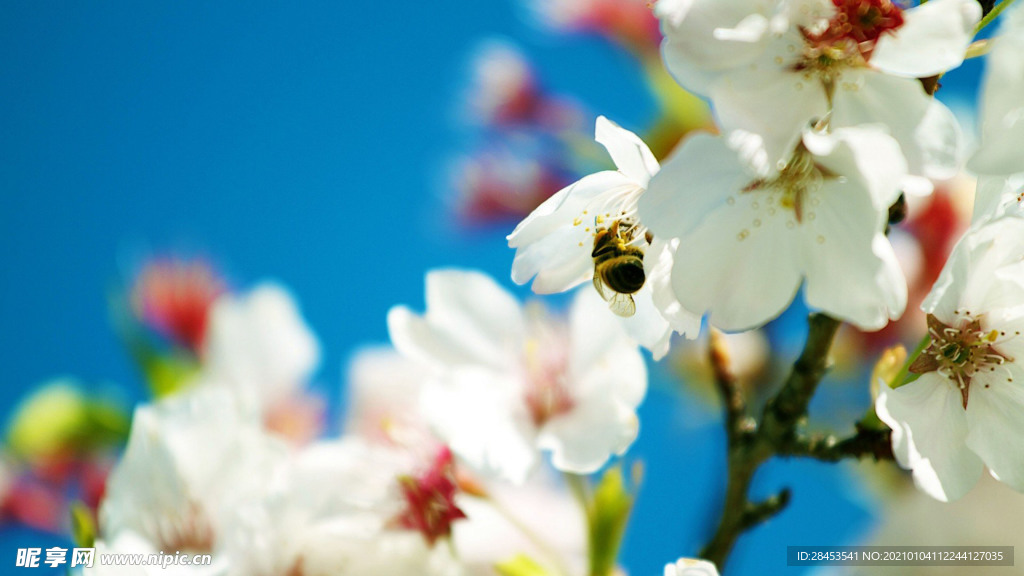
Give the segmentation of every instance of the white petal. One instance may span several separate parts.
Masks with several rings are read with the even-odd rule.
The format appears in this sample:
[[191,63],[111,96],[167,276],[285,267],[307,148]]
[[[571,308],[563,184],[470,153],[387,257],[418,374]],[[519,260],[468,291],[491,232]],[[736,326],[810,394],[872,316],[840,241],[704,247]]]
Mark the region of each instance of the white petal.
[[879,396],[876,402],[876,411],[880,419],[891,428],[894,454],[902,467],[912,470],[915,484],[930,496],[945,502],[956,500],[968,492],[976,483],[982,472],[982,461],[965,443],[968,431],[967,417],[962,405],[961,394],[950,381],[934,372],[923,375],[917,380],[893,390],[884,382],[880,382]]
[[[690,2],[657,2],[655,11],[661,21],[663,35],[662,52],[666,67],[683,87],[698,94],[708,95],[712,83],[722,74],[746,65],[761,55],[769,39],[766,34],[756,38],[750,34],[755,20],[759,18],[763,26],[762,31],[767,32],[772,12],[771,7],[751,0],[694,0]],[[741,26],[748,33],[728,32]]]
[[320,349],[318,341],[303,319],[296,303],[285,289],[276,284],[261,284],[245,295],[225,295],[218,299],[212,307],[204,345],[204,365],[210,377],[234,388],[246,402],[259,407],[266,407],[288,396],[308,379],[319,363]]
[[[695,339],[699,334],[702,320],[701,316],[684,308],[672,290],[671,283],[671,272],[674,262],[674,255],[679,245],[679,239],[663,240],[656,237],[648,249],[644,259],[647,279],[652,304],[657,311],[668,323],[670,328],[689,339]],[[664,355],[650,348],[654,354],[654,359],[658,360]],[[665,341],[664,352],[667,352],[669,342]]]
[[867,124],[883,124],[899,143],[907,162],[910,174],[941,180],[952,178],[959,172],[962,153],[962,135],[959,125],[951,111],[939,101],[927,95],[918,80],[886,75],[873,70],[851,71],[844,72],[836,88],[832,123],[834,127],[849,127]]
[[735,152],[731,150],[724,139],[703,133],[699,133],[686,139],[666,161],[660,171],[651,181],[648,190],[639,198],[638,209],[640,219],[653,233],[656,238],[668,239],[681,237],[693,231],[707,214],[726,202],[730,195],[753,181],[755,177],[746,173]]
[[517,249],[512,270],[512,280],[519,284],[524,284],[534,277],[533,290],[538,293],[551,293],[565,291],[589,278],[593,267],[591,252],[593,248],[594,215],[584,214],[589,206],[601,204],[609,197],[628,191],[639,191],[637,184],[617,171],[605,171],[590,175],[552,196],[521,222],[508,238],[509,246]]
[[664,571],[664,576],[719,576],[717,569],[712,563],[703,560],[695,559],[681,558],[675,563],[666,565]]
[[451,449],[477,471],[516,483],[524,481],[536,463],[537,454],[533,446],[533,428],[528,419],[523,401],[521,383],[513,377],[497,372],[475,368],[463,368],[425,387],[421,396],[421,409],[439,436],[447,442]]
[[848,181],[859,190],[846,192],[853,195],[866,195],[877,212],[886,211],[898,198],[901,192],[900,186],[907,172],[907,166],[897,142],[887,134],[876,127],[837,128],[833,134],[821,134],[808,131],[803,138],[804,144],[815,157],[818,164]]
[[957,67],[963,62],[967,48],[974,36],[974,29],[981,17],[981,6],[974,0],[934,0],[904,12],[904,24],[892,34],[885,34],[878,41],[869,62],[872,66],[888,73],[913,78],[924,78],[936,75]]
[[[967,420],[969,431],[966,440],[967,446],[980,456],[995,478],[1019,491],[1024,491],[1024,390],[1021,386],[1024,381],[1024,370],[1012,363],[1009,370],[999,370],[972,379],[967,409]],[[1012,377],[1014,381],[1008,381],[1007,377]]]
[[834,181],[826,184],[819,193],[821,198],[819,205],[806,214],[801,230],[805,236],[806,261],[805,266],[805,297],[809,305],[850,322],[864,330],[876,330],[903,314],[907,299],[907,284],[892,247],[882,232],[886,213],[875,207],[863,189],[849,180],[845,184]]
[[769,163],[773,165],[779,161],[788,159],[795,149],[803,131],[814,121],[824,116],[828,110],[826,96],[822,84],[813,78],[809,80],[800,73],[781,66],[772,68],[762,68],[729,75],[716,82],[711,92],[716,114],[724,131],[742,130],[761,135]]
[[650,177],[658,171],[658,163],[653,154],[648,147],[636,134],[621,127],[603,116],[599,116],[596,122],[596,130],[595,139],[606,148],[619,171],[642,187],[646,187]]
[[570,224],[553,230],[545,237],[517,249],[512,268],[512,280],[518,284],[525,284],[533,278],[532,290],[536,293],[543,294],[562,292],[570,289],[592,277],[594,265],[592,256],[593,244],[593,228],[581,225],[576,226]]
[[[643,287],[633,295],[636,308],[635,313],[631,317],[619,319],[627,333],[637,342],[646,349],[650,350],[655,361],[659,360],[665,356],[669,350],[672,328],[668,320],[664,318],[655,306],[650,278],[648,278]],[[645,256],[645,262],[650,256],[650,249]]]
[[624,188],[635,188],[636,184],[619,172],[608,170],[589,175],[561,190],[546,200],[519,224],[507,238],[510,247],[517,248],[537,241],[558,228],[573,224],[574,218],[583,217],[582,213],[591,202],[598,201],[609,193],[620,191]]
[[572,473],[587,474],[594,472],[604,465],[612,455],[619,455],[625,452],[635,439],[639,430],[639,422],[633,409],[624,405],[612,396],[594,396],[584,403],[578,403],[568,412],[551,420],[541,430],[538,436],[538,443],[541,449],[550,450],[553,466],[559,470]]
[[768,199],[768,194],[742,193],[737,189],[732,193],[733,203],[726,201],[708,215],[693,233],[681,238],[672,275],[672,286],[679,301],[689,310],[710,312],[710,323],[727,331],[744,330],[759,326],[779,315],[794,298],[801,280],[801,239],[792,210],[780,209],[772,216],[761,203]]
[[1007,212],[1021,212],[1024,208],[1021,198],[1024,193],[1024,172],[1009,177],[995,176],[983,176],[978,179],[977,187],[972,215],[972,222],[977,223],[1000,215]]
[[1007,214],[974,227],[958,241],[932,290],[922,305],[922,310],[935,315],[948,325],[957,322],[957,310],[990,313],[995,309],[1012,307],[1020,304],[1020,286],[1013,276],[1007,274],[1008,268],[1020,261],[1021,248],[1024,244],[1024,219],[1019,215]]
[[518,346],[524,333],[523,317],[518,300],[488,276],[477,272],[457,270],[434,270],[426,275],[426,293],[427,317],[436,324],[444,326],[454,333],[459,332],[466,338],[477,342],[494,344],[502,350]]
[[1024,157],[1020,154],[1024,146],[1024,103],[1020,96],[1024,91],[1024,58],[1020,58],[1024,50],[1024,11],[1017,8],[1004,15],[1000,33],[993,41],[993,48],[986,60],[985,78],[982,92],[981,111],[982,123],[981,146],[969,163],[969,168],[977,173],[1005,175],[1024,172]]
[[618,317],[608,309],[608,305],[597,295],[596,291],[588,287],[584,287],[575,294],[569,313],[570,362],[569,371],[581,374],[590,367],[602,363],[607,355],[617,349],[624,347],[635,350],[635,344],[627,334],[623,325],[618,321]]

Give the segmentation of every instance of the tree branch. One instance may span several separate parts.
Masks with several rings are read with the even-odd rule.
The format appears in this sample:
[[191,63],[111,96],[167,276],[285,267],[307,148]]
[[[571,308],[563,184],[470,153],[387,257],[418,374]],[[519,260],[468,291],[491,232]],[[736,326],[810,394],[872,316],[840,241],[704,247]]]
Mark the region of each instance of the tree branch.
[[[699,555],[722,569],[737,539],[743,531],[768,519],[783,509],[789,500],[789,491],[785,490],[763,502],[755,504],[748,501],[749,488],[755,473],[762,463],[780,452],[783,447],[794,442],[797,426],[802,421],[819,382],[826,372],[829,351],[840,322],[822,314],[814,314],[810,316],[807,341],[789,376],[777,394],[766,404],[760,425],[745,433],[741,426],[732,431],[732,388],[727,373],[716,372],[716,379],[726,396],[728,451],[728,479],[720,522],[715,534]],[[716,364],[714,345],[712,341],[712,366]]]
[[891,442],[891,431],[870,429],[858,426],[858,431],[853,435],[841,440],[830,434],[821,434],[795,437],[792,441],[781,447],[779,454],[785,456],[799,456],[812,458],[827,462],[835,462],[848,458],[855,458],[860,459],[868,456],[872,457],[877,461],[894,459]]
[[744,427],[743,421],[746,413],[746,401],[743,391],[732,372],[728,353],[723,335],[718,330],[711,328],[709,332],[709,360],[714,377],[715,383],[722,399],[725,412],[725,425],[729,444],[736,442]]

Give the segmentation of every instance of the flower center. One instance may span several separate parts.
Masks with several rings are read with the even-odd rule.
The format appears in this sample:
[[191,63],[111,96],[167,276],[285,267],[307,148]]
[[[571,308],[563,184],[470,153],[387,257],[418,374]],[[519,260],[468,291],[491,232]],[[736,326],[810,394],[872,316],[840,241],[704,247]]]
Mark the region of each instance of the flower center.
[[885,33],[892,33],[904,24],[902,9],[890,0],[832,0],[836,11],[825,27],[818,30],[802,29],[805,45],[802,58],[795,69],[822,77],[826,84],[835,82],[844,67],[863,66],[870,58],[878,39]]
[[431,547],[439,538],[450,537],[453,522],[467,517],[453,500],[459,488],[456,480],[453,456],[448,448],[444,447],[438,452],[428,468],[418,476],[406,475],[398,479],[406,507],[393,522],[401,528],[419,531]]
[[525,351],[526,381],[524,400],[532,421],[538,428],[555,417],[565,413],[573,408],[574,402],[566,386],[566,375],[568,367],[568,357],[566,339],[557,326],[552,326],[543,315],[543,311],[536,308],[529,308],[528,312],[533,325],[532,336],[526,343]]
[[[1005,363],[1014,360],[998,350],[997,345],[1019,335],[1019,330],[1011,333],[994,329],[987,330],[982,327],[980,318],[972,317],[968,311],[956,310],[955,314],[962,317],[953,326],[947,325],[929,313],[927,320],[931,342],[909,368],[912,373],[921,374],[936,371],[948,378],[956,384],[962,395],[962,405],[966,410],[969,394],[971,381],[979,372],[994,372]],[[1007,381],[1012,382],[1012,376],[1007,375]]]
[[[814,194],[826,179],[836,177],[827,170],[815,163],[813,157],[801,144],[790,160],[772,178],[755,180],[742,189],[743,193],[762,192],[769,194],[766,200],[768,215],[773,216],[777,210],[775,206],[793,212],[796,223],[801,224],[805,218],[813,220],[815,215],[808,207],[816,206],[820,201]],[[761,222],[755,219],[754,226],[759,227]],[[755,202],[753,208],[757,209],[761,206]],[[734,202],[733,198],[728,199]]]

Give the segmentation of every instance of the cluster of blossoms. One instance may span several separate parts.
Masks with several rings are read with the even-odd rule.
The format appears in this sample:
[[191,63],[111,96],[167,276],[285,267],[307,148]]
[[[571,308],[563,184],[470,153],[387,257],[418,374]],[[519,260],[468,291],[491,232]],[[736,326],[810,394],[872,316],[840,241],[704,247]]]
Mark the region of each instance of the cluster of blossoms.
[[[525,558],[537,569],[570,576],[587,570],[586,522],[572,497],[553,480],[540,454],[550,451],[553,468],[570,473],[589,474],[629,447],[639,431],[635,410],[646,392],[647,372],[636,345],[593,293],[580,293],[565,318],[534,303],[525,307],[489,277],[470,271],[442,270],[427,274],[425,316],[397,306],[387,317],[394,348],[369,349],[354,356],[348,376],[348,411],[342,436],[325,439],[320,425],[304,430],[281,424],[280,413],[309,392],[305,388],[319,362],[320,344],[287,291],[275,284],[262,284],[246,292],[231,291],[205,264],[156,262],[141,273],[130,299],[143,326],[194,354],[196,364],[156,398],[135,408],[125,451],[106,479],[95,542],[98,554],[155,554],[168,551],[212,555],[211,566],[173,566],[171,571],[182,574],[295,576],[388,574],[483,575],[505,564],[505,574]],[[85,574],[124,574],[127,567],[94,565]],[[165,568],[138,566],[132,574],[164,573]],[[687,564],[678,564],[678,574],[694,574]],[[291,421],[317,420],[299,412]]]
[[[546,195],[565,178],[561,170],[512,169],[510,179],[526,178],[529,193],[511,203],[491,186],[503,176],[486,163],[470,171],[469,210],[490,216],[528,213],[506,239],[514,254],[511,279],[544,295],[577,289],[565,314],[519,300],[490,277],[450,268],[427,273],[424,313],[396,305],[386,318],[393,347],[363,352],[350,365],[345,432],[324,439],[322,406],[306,388],[320,362],[320,345],[286,290],[270,283],[239,294],[203,265],[160,261],[142,273],[129,299],[138,324],[171,343],[164,349],[127,331],[158,398],[135,409],[125,452],[110,474],[100,509],[97,548],[105,551],[213,553],[215,564],[183,572],[223,575],[464,574],[610,574],[632,500],[614,467],[591,494],[584,480],[627,452],[641,431],[637,411],[648,389],[644,347],[656,361],[668,354],[674,333],[694,340],[706,326],[739,333],[762,327],[786,311],[801,292],[807,306],[864,331],[878,331],[903,315],[914,294],[907,281],[936,270],[948,247],[930,245],[927,217],[910,220],[919,241],[918,273],[900,248],[899,213],[904,203],[933,193],[959,174],[967,154],[957,119],[934,95],[941,75],[963,63],[982,14],[976,0],[934,0],[910,9],[888,0],[661,0],[654,5],[666,67],[683,89],[710,100],[720,131],[687,135],[669,155],[656,155],[640,137],[602,116],[596,120],[596,140],[615,164]],[[1024,413],[1024,158],[1024,10],[1015,10],[992,45],[984,91],[981,145],[966,164],[980,177],[973,218],[922,304],[928,337],[906,368],[911,377],[880,382],[874,410],[891,432],[892,454],[927,494],[947,502],[966,494],[987,467],[994,478],[1024,492],[1024,446],[1019,424]],[[529,65],[512,48],[494,47],[482,58],[473,109],[488,127],[536,132],[569,127],[576,109],[542,92]],[[595,1],[568,8],[564,1],[538,4],[571,28],[603,27],[640,52],[649,52],[651,12]],[[665,576],[718,575],[709,561],[682,559],[665,567]],[[565,489],[549,477],[554,470],[564,475],[587,511],[579,515]],[[623,515],[599,507],[596,494],[627,511]],[[597,542],[595,525],[618,536]]]
[[[808,306],[865,331],[878,331],[904,314],[908,300],[907,278],[890,231],[902,206],[958,175],[965,161],[964,137],[953,113],[934,96],[941,75],[963,63],[983,12],[975,0],[935,0],[910,9],[888,0],[662,0],[654,6],[664,34],[663,57],[668,70],[685,89],[710,99],[721,133],[690,135],[660,164],[639,137],[599,117],[596,138],[610,153],[617,169],[590,175],[558,192],[519,224],[507,238],[516,255],[511,277],[540,293],[561,292],[590,280],[638,341],[659,357],[666,353],[672,331],[694,338],[702,321],[729,332],[761,327],[785,311],[801,291]],[[925,491],[939,499],[958,498],[972,485],[985,465],[996,478],[1024,491],[1024,461],[1007,445],[1023,409],[1019,374],[1019,311],[1024,295],[1019,277],[1024,228],[1021,214],[1022,160],[1022,12],[1009,12],[1001,34],[994,40],[983,97],[982,141],[968,165],[980,177],[973,225],[957,246],[923,305],[930,341],[908,367],[917,380],[894,389],[884,386],[878,398],[878,415],[891,427],[895,456]],[[946,249],[929,246],[943,253],[923,262],[933,268]]]

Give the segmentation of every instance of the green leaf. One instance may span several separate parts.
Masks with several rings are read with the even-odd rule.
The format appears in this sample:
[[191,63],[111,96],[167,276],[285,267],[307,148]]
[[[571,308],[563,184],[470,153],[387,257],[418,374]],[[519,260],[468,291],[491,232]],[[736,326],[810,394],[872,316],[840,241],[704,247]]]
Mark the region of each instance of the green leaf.
[[543,567],[535,561],[524,555],[520,554],[508,560],[495,565],[495,571],[501,576],[549,576],[550,573]]
[[627,489],[621,468],[618,466],[608,469],[595,488],[587,510],[589,530],[590,576],[607,576],[612,574],[634,501],[634,497]]
[[76,501],[71,504],[70,510],[72,534],[72,539],[76,547],[89,548],[93,547],[96,537],[96,524],[91,511],[82,501]]

